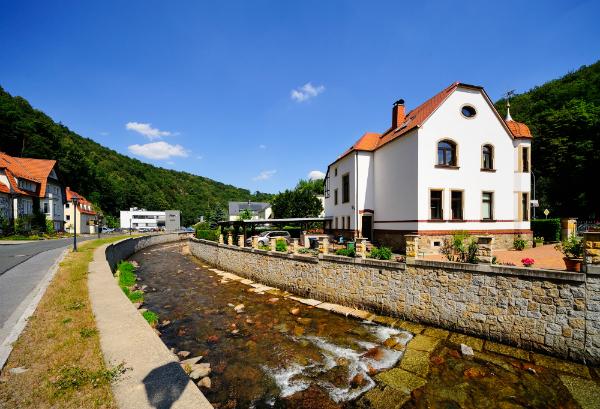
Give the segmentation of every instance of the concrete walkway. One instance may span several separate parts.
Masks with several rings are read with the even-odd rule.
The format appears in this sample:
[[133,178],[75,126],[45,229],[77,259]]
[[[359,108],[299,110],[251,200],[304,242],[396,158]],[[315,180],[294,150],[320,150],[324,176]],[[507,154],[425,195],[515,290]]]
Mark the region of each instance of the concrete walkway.
[[213,409],[211,405],[201,392],[191,381],[180,366],[177,359],[168,349],[117,285],[105,256],[106,245],[94,250],[94,261],[90,263],[88,283],[90,298],[100,336],[100,342],[106,365],[113,366],[122,363],[129,369],[113,387],[115,398],[120,408],[134,408],[138,409],[155,408],[177,408]]

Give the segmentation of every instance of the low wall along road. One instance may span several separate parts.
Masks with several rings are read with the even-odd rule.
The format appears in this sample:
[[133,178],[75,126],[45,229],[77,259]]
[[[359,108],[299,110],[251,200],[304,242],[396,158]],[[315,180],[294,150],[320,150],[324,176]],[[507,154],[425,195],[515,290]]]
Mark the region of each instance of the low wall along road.
[[278,253],[226,245],[204,240],[190,239],[190,249],[192,254],[218,267],[300,295],[384,313],[529,349],[537,350],[594,365],[600,364],[600,273],[575,273],[527,268],[453,263],[417,260],[401,263],[327,255],[316,257]]

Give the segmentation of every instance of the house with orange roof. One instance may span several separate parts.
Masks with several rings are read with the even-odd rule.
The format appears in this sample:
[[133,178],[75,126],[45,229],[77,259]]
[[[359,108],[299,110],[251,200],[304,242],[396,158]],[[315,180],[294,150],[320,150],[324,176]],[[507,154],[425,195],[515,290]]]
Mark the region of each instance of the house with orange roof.
[[483,87],[456,82],[412,110],[406,113],[404,100],[399,100],[393,105],[391,125],[383,133],[366,133],[328,166],[325,183],[325,215],[330,233],[347,237],[364,237],[400,251],[404,250],[407,236],[417,236],[419,248],[426,252],[439,252],[444,240],[457,231],[466,231],[473,235],[492,235],[497,248],[510,248],[517,235],[531,241],[530,219],[531,133],[527,125],[512,120],[509,109],[504,119],[497,111]]
[[27,218],[34,215],[34,209],[38,209],[45,214],[47,219],[52,221],[56,231],[63,231],[63,190],[55,170],[56,161],[52,160],[16,157],[0,152],[0,215],[4,219],[13,222],[18,218],[23,218],[27,223]]
[[[66,187],[65,191],[66,199],[64,206],[64,224],[66,232],[74,233],[76,224],[76,234],[92,234],[97,233],[97,214],[93,207],[92,203],[88,201],[85,197],[70,189],[70,187]],[[77,202],[77,206],[75,206],[73,202],[75,198]]]

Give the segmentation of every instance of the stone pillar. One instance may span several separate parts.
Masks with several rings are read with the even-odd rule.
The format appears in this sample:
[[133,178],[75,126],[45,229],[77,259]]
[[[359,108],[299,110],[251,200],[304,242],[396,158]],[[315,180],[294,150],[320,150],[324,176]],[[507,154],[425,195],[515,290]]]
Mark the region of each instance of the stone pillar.
[[406,245],[406,256],[407,258],[411,258],[413,259],[418,258],[418,244],[419,236],[410,234],[409,235],[405,235]]
[[360,242],[358,246],[359,246],[357,250],[359,251],[361,258],[365,259],[367,255],[367,244],[366,240],[364,240]]
[[243,235],[239,235],[238,238],[238,246],[240,247],[244,247],[245,243],[244,242],[244,237]]
[[231,246],[232,244],[233,246],[233,237],[232,233],[228,233],[227,242],[227,244]]
[[275,238],[271,238],[270,241],[270,250],[272,251],[276,251],[276,240]]
[[292,245],[291,243],[292,248],[292,252],[295,254],[299,253],[298,252],[299,246],[299,239],[295,238],[293,239],[292,240]]
[[308,249],[309,247],[310,249],[310,241],[308,237],[307,238],[307,233],[305,230],[303,233],[304,239],[303,244],[304,242],[304,247]]
[[258,238],[257,236],[253,236],[252,239],[252,248],[256,249],[257,247],[258,249]]
[[322,241],[323,254],[328,254],[329,252],[329,241],[327,237],[324,237]]
[[224,244],[224,238],[223,234],[220,234],[218,239],[218,243],[220,244]]
[[562,218],[561,221],[561,240],[565,240],[572,236],[577,234],[577,219],[575,218]]
[[491,264],[493,259],[493,240],[494,240],[493,236],[477,236],[477,245],[478,247],[476,255],[478,260],[482,263]]
[[584,232],[584,262],[586,266],[586,271],[596,270],[596,271],[600,272],[600,231],[595,232]]

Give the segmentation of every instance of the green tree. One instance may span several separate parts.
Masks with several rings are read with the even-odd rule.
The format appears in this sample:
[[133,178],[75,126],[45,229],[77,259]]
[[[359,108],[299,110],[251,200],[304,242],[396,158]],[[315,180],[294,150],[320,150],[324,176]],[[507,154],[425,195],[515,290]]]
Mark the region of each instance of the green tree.
[[293,190],[286,190],[276,195],[271,202],[273,212],[276,218],[318,217],[323,209],[321,201],[317,198],[313,192],[307,189],[297,189]]
[[248,220],[252,219],[253,215],[253,212],[249,209],[244,209],[240,211],[238,215],[239,220]]
[[295,189],[298,190],[307,190],[312,192],[318,195],[324,195],[324,179],[314,179],[310,180],[300,179]]

